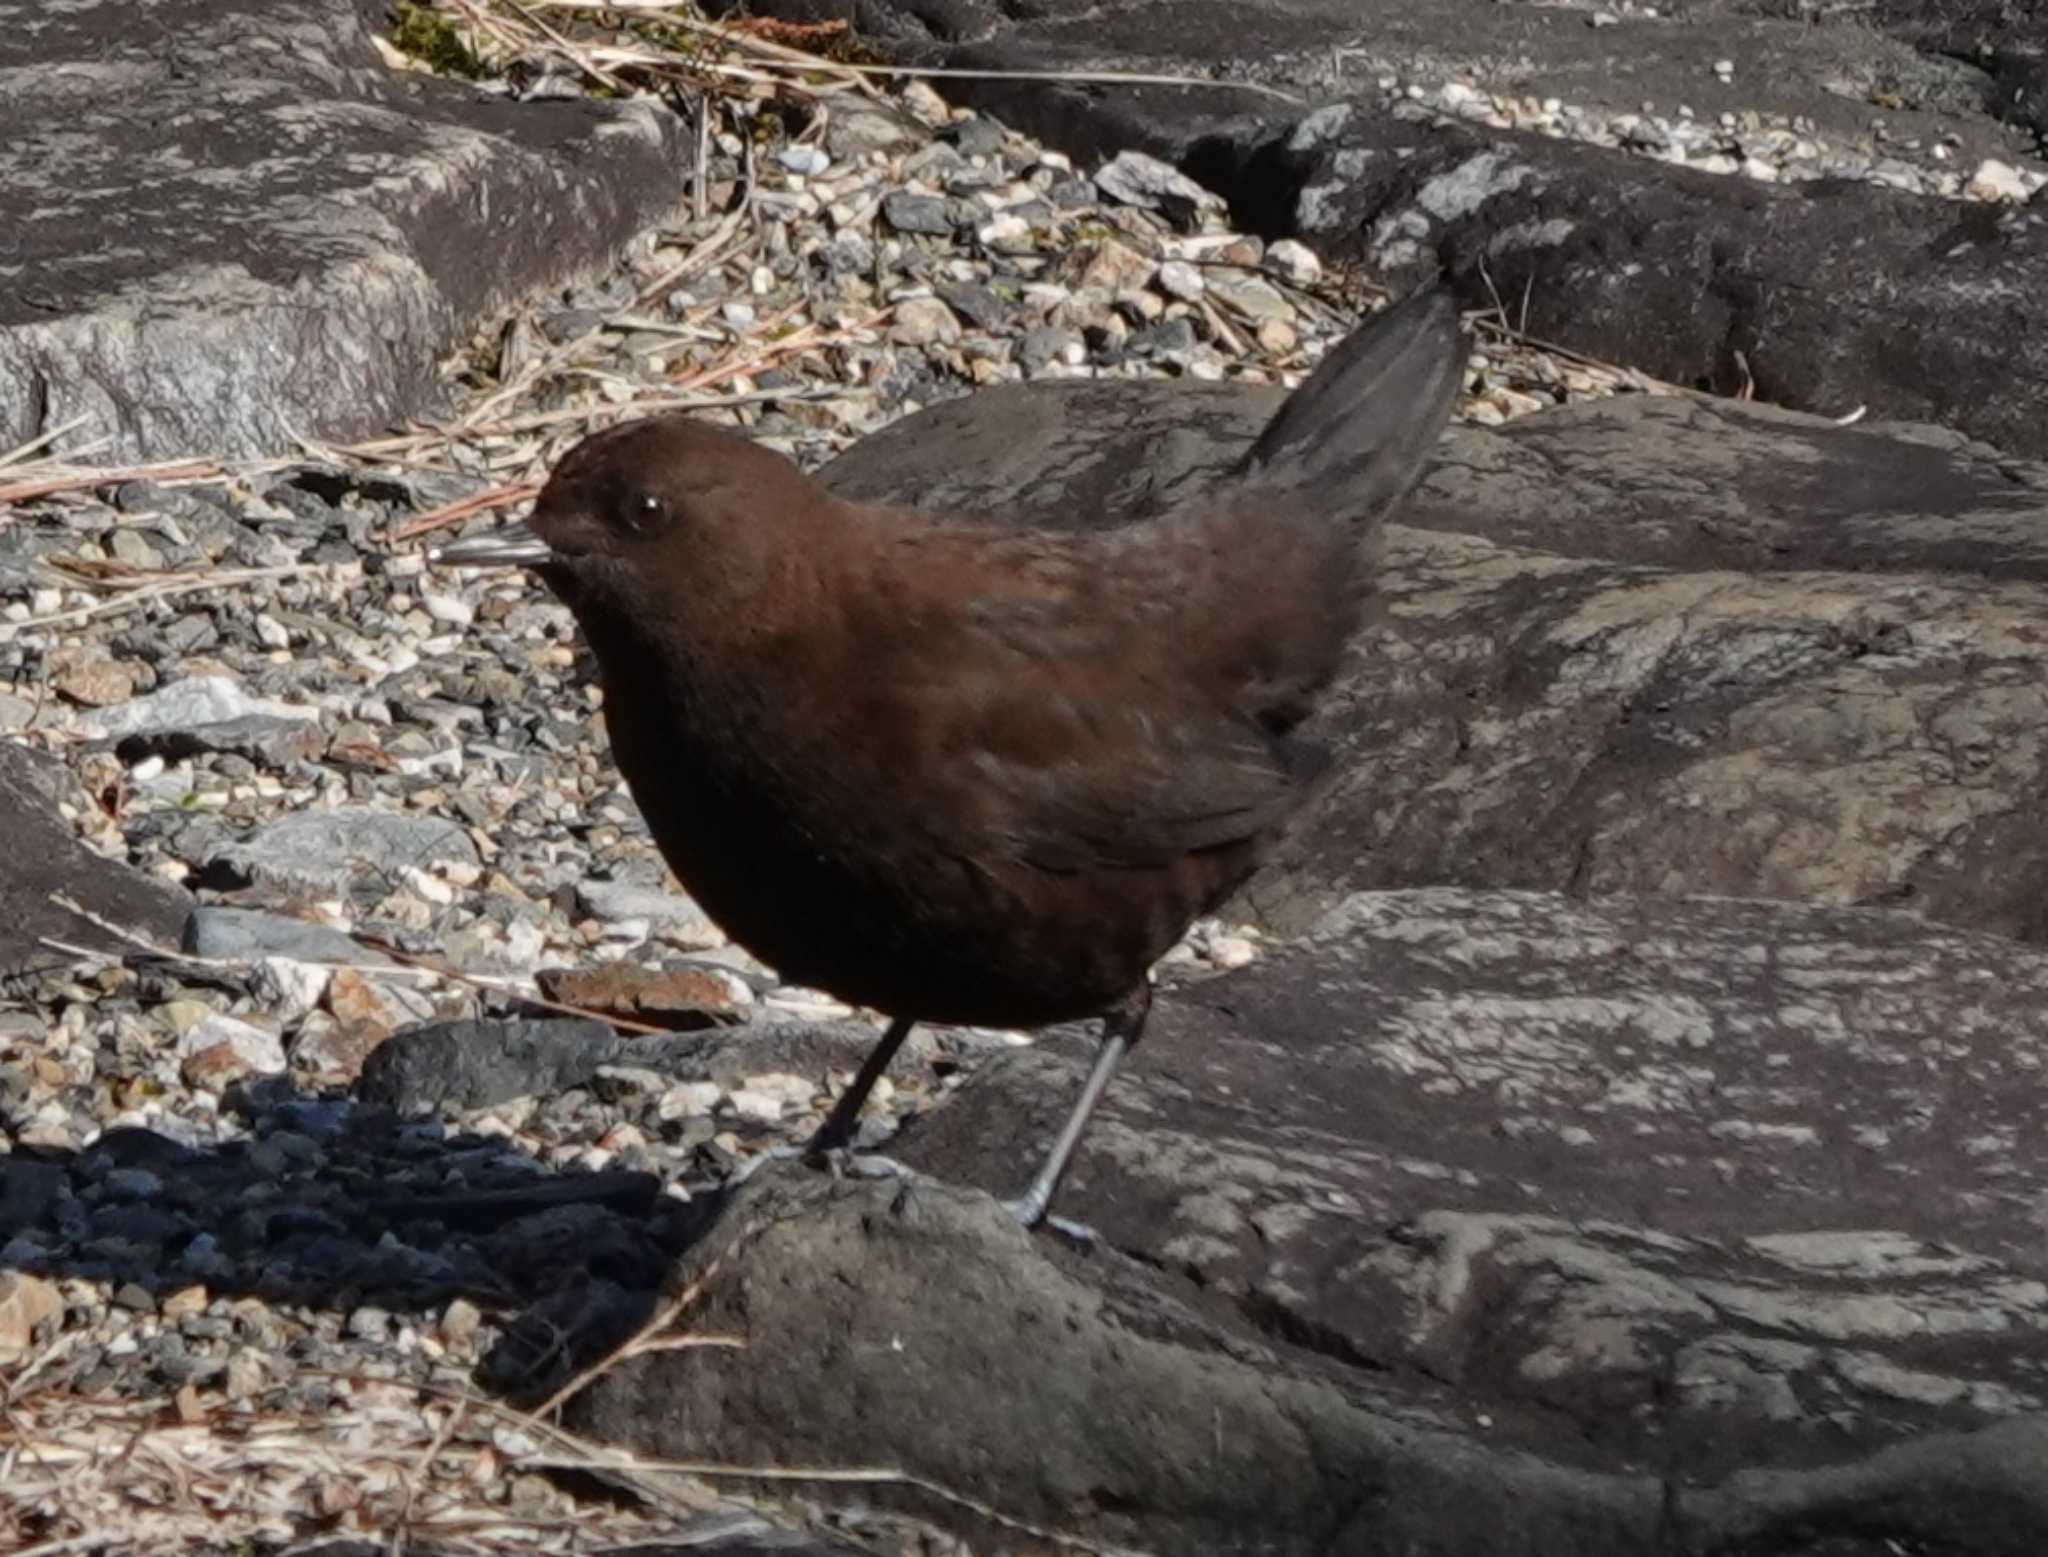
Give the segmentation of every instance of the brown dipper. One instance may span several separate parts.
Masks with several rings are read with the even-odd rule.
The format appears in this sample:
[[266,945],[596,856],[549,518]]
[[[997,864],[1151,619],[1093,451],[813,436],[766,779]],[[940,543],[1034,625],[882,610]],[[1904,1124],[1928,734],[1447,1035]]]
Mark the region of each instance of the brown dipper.
[[594,434],[563,457],[526,522],[439,550],[443,564],[533,566],[576,616],[598,659],[615,759],[676,877],[732,938],[790,979],[891,1014],[891,1024],[810,1144],[821,1152],[849,1142],[866,1095],[916,1021],[1022,1028],[1101,1015],[1104,1034],[1095,1064],[1039,1175],[1013,1210],[1028,1227],[1042,1218],[1091,1112],[1150,1009],[1150,966],[1245,879],[1308,796],[1325,759],[1289,736],[1336,671],[1369,593],[1379,521],[1410,488],[1453,407],[1465,352],[1453,303],[1432,291],[1385,309],[1330,352],[1229,475],[1198,499],[1157,517],[1077,534],[838,499],[773,450],[680,416],[642,420]]

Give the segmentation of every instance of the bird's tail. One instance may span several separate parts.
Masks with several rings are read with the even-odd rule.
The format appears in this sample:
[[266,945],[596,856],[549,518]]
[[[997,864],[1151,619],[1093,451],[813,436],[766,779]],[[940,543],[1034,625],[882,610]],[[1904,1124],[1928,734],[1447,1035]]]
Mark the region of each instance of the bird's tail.
[[1428,288],[1382,310],[1328,352],[1311,376],[1286,400],[1237,468],[1240,478],[1262,487],[1314,490],[1318,497],[1339,497],[1346,511],[1361,521],[1378,516],[1409,491],[1454,407],[1468,350],[1453,301],[1443,289]]

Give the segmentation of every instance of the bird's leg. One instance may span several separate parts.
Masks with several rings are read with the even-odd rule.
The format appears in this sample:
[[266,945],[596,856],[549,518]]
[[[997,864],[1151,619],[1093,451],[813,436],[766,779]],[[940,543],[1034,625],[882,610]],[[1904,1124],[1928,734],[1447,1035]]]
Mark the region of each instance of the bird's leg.
[[1083,1089],[1030,1188],[1020,1199],[1006,1203],[1013,1216],[1026,1228],[1036,1227],[1045,1217],[1061,1179],[1091,1117],[1126,1052],[1140,1040],[1153,1001],[1149,982],[1142,982],[1128,998],[1105,1014],[1099,1048]]
[[887,1068],[914,1025],[912,1018],[895,1017],[873,1047],[852,1082],[842,1094],[802,1151],[807,1160],[825,1158],[845,1147],[855,1138],[861,1110],[875,1083]]

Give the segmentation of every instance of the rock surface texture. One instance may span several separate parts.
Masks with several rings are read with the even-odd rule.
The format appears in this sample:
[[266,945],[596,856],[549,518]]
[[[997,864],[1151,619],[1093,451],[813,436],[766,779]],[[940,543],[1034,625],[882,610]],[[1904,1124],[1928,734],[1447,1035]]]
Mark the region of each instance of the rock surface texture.
[[[1296,946],[1253,968],[1166,993],[1128,1083],[1113,1089],[1062,1205],[1101,1238],[1080,1252],[1017,1232],[993,1201],[955,1186],[1011,1192],[1033,1137],[1079,1079],[1086,1043],[1043,1045],[988,1065],[898,1153],[928,1177],[854,1186],[777,1172],[746,1188],[676,1279],[702,1282],[684,1327],[741,1338],[744,1349],[668,1350],[620,1365],[571,1408],[584,1428],[677,1459],[898,1467],[911,1505],[941,1506],[931,1487],[1085,1541],[1155,1550],[1438,1553],[2033,1552],[2047,1536],[2048,1281],[2040,1246],[2041,1021],[2048,957],[2001,940],[1931,929],[1905,915],[1724,901],[1572,903],[1548,894],[1433,892],[1358,895]],[[978,1550],[1035,1550],[1032,1537],[990,1525]]]
[[1132,146],[1168,159],[1223,195],[1254,231],[1307,236],[1327,250],[1360,254],[1398,284],[1442,271],[1470,308],[1495,307],[1531,334],[1692,387],[1737,391],[1816,412],[1938,420],[2017,451],[2048,453],[2048,348],[2021,315],[2048,287],[2048,214],[2035,138],[2048,24],[2025,8],[1888,5],[1880,18],[1720,1],[1646,9],[1404,0],[1362,8],[1335,0],[1152,0],[1126,7],[880,0],[768,0],[752,9],[799,20],[846,19],[884,51],[911,63],[1008,71],[1175,73],[1216,85],[1183,87],[963,79],[952,91],[1091,162]]
[[646,105],[516,104],[455,83],[392,71],[369,41],[387,8],[351,0],[51,5],[0,3],[0,113],[14,126],[0,164],[0,445],[13,446],[85,417],[78,435],[109,438],[102,458],[269,455],[292,449],[295,436],[358,436],[439,401],[434,363],[485,311],[588,264],[671,207],[690,166],[681,122]]

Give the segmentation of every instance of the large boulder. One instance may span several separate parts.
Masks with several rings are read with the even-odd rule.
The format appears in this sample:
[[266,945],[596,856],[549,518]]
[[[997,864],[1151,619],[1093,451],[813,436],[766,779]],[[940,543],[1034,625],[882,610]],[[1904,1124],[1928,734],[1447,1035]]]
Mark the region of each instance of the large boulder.
[[2041,1240],[2048,954],[1889,913],[1726,901],[1567,901],[1554,895],[1444,891],[1359,895],[1297,946],[1238,973],[1162,992],[1151,1030],[1104,1103],[1058,1206],[1094,1230],[1092,1246],[1017,1230],[992,1198],[1019,1189],[1084,1072],[1088,1044],[1075,1032],[987,1064],[898,1150],[916,1176],[874,1185],[771,1172],[749,1185],[675,1277],[684,1331],[729,1345],[647,1348],[608,1369],[571,1408],[577,1426],[664,1458],[819,1470],[812,1495],[892,1498],[980,1534],[976,1550],[1044,1550],[1030,1530],[1115,1548],[1203,1552],[1512,1554],[2033,1553],[2048,1539],[2048,1259]]
[[533,288],[597,262],[672,206],[690,172],[689,138],[676,118],[646,104],[515,103],[457,83],[392,70],[371,43],[389,8],[377,0],[168,0],[142,7],[106,0],[56,6],[0,1],[0,92],[12,130],[0,164],[0,445],[11,446],[85,417],[74,439],[106,438],[102,459],[274,454],[302,436],[355,437],[434,406],[444,395],[434,364],[481,316]]

